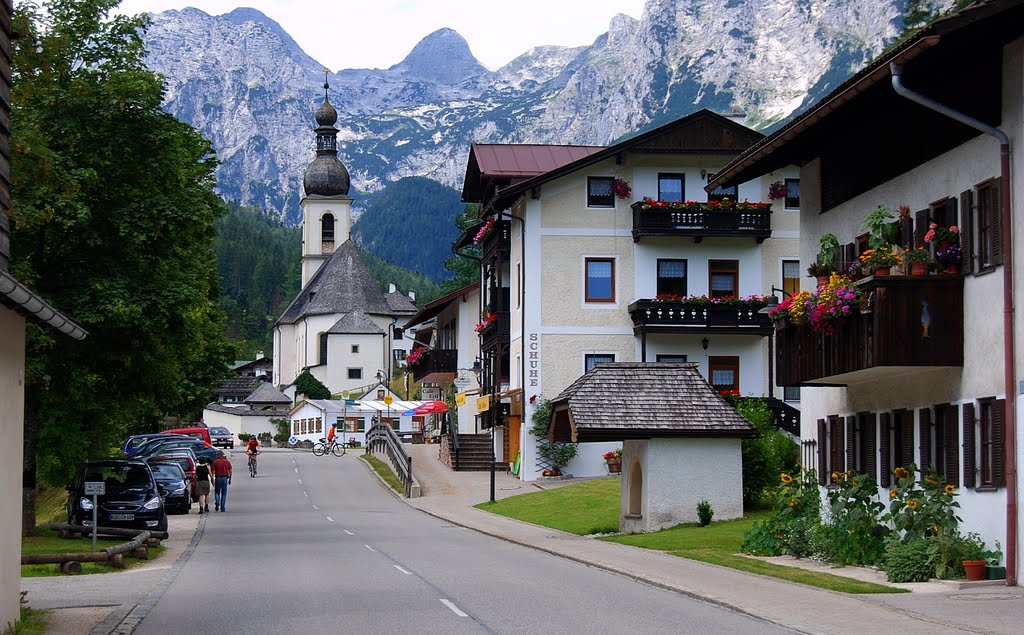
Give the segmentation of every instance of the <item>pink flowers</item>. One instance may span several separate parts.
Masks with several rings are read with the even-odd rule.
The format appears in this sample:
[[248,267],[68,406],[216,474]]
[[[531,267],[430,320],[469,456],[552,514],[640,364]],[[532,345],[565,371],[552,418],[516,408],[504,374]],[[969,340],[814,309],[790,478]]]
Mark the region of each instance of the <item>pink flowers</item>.
[[616,177],[612,182],[612,191],[618,198],[623,199],[627,198],[631,195],[632,191],[629,183]]
[[487,235],[496,223],[496,218],[491,218],[480,228],[473,240],[474,245],[479,244]]
[[420,362],[426,348],[421,347],[414,350],[409,354],[406,360],[407,365],[411,366],[415,365]]
[[940,242],[959,243],[959,230],[957,226],[953,225],[947,228],[941,227],[933,222],[929,224],[929,228],[924,237],[925,243]]

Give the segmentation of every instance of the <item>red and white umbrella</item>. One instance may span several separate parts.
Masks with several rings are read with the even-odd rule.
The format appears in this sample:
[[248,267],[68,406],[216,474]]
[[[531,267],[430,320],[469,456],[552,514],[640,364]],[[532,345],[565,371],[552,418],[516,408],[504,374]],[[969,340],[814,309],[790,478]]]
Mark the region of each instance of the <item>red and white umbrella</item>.
[[448,407],[447,403],[443,401],[434,400],[425,402],[413,410],[414,414],[419,415],[439,414],[447,411]]

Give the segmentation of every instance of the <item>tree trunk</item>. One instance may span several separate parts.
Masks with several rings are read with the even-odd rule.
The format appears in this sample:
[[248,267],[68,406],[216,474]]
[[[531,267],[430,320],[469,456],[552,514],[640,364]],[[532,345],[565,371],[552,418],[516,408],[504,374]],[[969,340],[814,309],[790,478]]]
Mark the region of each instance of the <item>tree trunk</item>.
[[23,460],[23,471],[22,536],[28,536],[36,534],[36,516],[35,509],[36,505],[37,467],[36,453],[37,437],[37,413],[30,403],[26,403],[23,446],[24,451]]

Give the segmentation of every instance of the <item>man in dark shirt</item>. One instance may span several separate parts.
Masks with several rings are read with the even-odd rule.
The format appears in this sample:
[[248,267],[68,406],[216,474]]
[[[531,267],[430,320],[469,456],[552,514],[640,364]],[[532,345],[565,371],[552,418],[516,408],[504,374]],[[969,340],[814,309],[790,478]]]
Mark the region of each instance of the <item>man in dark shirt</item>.
[[226,504],[227,490],[231,480],[232,465],[223,452],[219,451],[216,458],[212,464],[211,469],[215,478],[214,490],[215,504],[215,509],[222,512],[226,511]]

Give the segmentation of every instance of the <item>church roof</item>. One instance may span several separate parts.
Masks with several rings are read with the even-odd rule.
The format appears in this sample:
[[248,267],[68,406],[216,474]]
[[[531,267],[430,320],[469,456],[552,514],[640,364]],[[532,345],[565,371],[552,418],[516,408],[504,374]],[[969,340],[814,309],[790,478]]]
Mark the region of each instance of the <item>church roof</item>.
[[257,404],[285,404],[290,405],[293,401],[279,390],[268,382],[260,382],[260,384],[254,392],[244,399],[244,403]]
[[359,308],[355,308],[340,319],[326,332],[329,334],[361,334],[380,335],[384,333],[382,329],[363,313]]
[[408,296],[398,292],[386,293],[385,298],[393,313],[398,314],[415,314],[418,308]]
[[316,315],[345,314],[357,308],[367,314],[392,315],[397,313],[414,312],[415,308],[409,301],[409,307],[398,311],[394,307],[398,302],[381,291],[353,242],[349,239],[340,245],[326,262],[322,265],[279,318],[276,324],[293,324],[309,316]]

